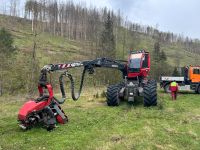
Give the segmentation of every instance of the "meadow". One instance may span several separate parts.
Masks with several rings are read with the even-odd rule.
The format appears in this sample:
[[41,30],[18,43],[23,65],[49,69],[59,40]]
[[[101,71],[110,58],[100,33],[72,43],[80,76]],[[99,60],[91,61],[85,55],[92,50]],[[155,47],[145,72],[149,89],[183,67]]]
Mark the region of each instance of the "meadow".
[[69,122],[67,124],[63,125],[58,124],[56,129],[50,132],[40,126],[35,127],[27,131],[23,131],[18,127],[17,120],[17,114],[19,109],[27,99],[26,96],[8,96],[0,97],[1,106],[0,107],[0,150],[36,150],[40,149],[53,150],[64,150],[73,149],[78,150],[89,149],[93,150],[95,149],[99,150],[116,149],[120,150],[127,149],[138,149],[136,150],[151,149],[165,150],[172,149],[200,149],[200,102],[199,95],[192,93],[179,93],[177,101],[172,101],[170,95],[165,93],[161,90],[158,91],[158,98],[159,96],[158,106],[144,109],[142,99],[137,99],[133,105],[127,104],[127,102],[122,102],[119,107],[108,107],[106,104],[106,98],[99,96],[98,98],[94,97],[96,90],[90,90],[84,91],[80,99],[76,102],[70,99],[69,99],[61,106],[69,118]]

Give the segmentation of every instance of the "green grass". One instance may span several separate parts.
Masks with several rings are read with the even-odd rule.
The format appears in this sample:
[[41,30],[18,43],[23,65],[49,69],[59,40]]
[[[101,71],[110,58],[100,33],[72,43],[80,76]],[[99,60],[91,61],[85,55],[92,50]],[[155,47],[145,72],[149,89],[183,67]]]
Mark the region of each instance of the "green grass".
[[187,94],[179,94],[177,101],[171,101],[170,95],[159,92],[159,103],[157,107],[151,108],[144,108],[141,100],[137,100],[136,104],[132,107],[125,102],[118,107],[110,107],[106,106],[104,98],[94,99],[92,96],[93,92],[88,95],[83,95],[79,101],[75,102],[69,99],[62,107],[69,118],[69,122],[64,125],[59,125],[54,131],[49,132],[39,126],[25,132],[20,129],[17,125],[17,112],[24,102],[24,98],[16,97],[1,97],[0,100],[1,104],[0,111],[0,134],[1,138],[0,143],[0,149],[25,150],[28,149],[50,149],[55,150],[76,149],[120,149],[118,150],[127,149],[199,149],[200,145],[200,103],[199,96],[191,93]]

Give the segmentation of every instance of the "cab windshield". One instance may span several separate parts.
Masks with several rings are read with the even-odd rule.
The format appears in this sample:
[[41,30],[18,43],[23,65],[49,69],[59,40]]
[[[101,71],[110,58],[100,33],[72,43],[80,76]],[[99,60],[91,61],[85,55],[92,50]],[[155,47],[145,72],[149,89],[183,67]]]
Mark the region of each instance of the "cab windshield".
[[140,68],[140,63],[141,59],[140,58],[136,58],[134,59],[130,59],[130,66],[128,67],[133,68]]
[[139,72],[141,67],[141,62],[142,54],[135,54],[130,57],[129,66],[129,71],[132,72]]

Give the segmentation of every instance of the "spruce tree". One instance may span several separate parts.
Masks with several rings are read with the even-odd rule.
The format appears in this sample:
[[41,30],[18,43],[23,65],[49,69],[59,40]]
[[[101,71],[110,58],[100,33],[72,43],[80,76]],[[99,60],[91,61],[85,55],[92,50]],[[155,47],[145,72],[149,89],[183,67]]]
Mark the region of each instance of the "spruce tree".
[[177,67],[174,67],[174,69],[172,75],[173,76],[179,76],[179,71],[178,73]]
[[154,45],[154,54],[153,52],[154,60],[157,62],[159,62],[160,58],[160,43],[159,42],[155,42]]
[[16,49],[14,48],[13,43],[13,39],[11,35],[8,31],[3,28],[1,29],[0,30],[0,51],[1,55],[6,55],[4,54],[8,55],[12,54]]
[[160,54],[160,60],[162,61],[166,61],[167,59],[167,57],[164,51],[162,50]]
[[102,49],[102,53],[100,55],[104,57],[115,58],[116,52],[115,47],[116,49],[115,37],[113,31],[113,21],[111,17],[111,13],[109,12],[108,11],[107,18],[104,23],[104,29],[101,34],[100,42],[100,46]]
[[[100,40],[100,49],[97,53],[98,57],[105,57],[113,59],[117,58],[116,57],[116,44],[115,40],[114,31],[113,18],[110,11],[106,14],[106,17],[104,23],[104,27],[101,33]],[[109,70],[101,70],[100,72],[100,76],[98,78],[105,84],[111,84],[117,82],[117,81],[119,74],[120,73],[115,70],[107,69]],[[115,76],[115,78],[112,77]]]
[[8,31],[3,28],[1,29],[0,30],[0,61],[0,97],[3,93],[4,88],[7,83],[7,81],[11,81],[8,79],[10,79],[8,75],[11,71],[9,70],[13,69],[11,67],[13,66],[14,62],[13,60],[14,58],[12,54],[15,54],[13,53],[16,49],[13,45],[13,39],[11,35]]

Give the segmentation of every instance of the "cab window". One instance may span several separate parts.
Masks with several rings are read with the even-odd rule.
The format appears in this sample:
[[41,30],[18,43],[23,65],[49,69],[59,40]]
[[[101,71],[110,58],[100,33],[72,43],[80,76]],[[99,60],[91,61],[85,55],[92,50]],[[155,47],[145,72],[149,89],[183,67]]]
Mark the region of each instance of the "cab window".
[[193,69],[193,74],[200,74],[200,69]]
[[148,54],[145,54],[143,58],[142,67],[143,68],[148,68]]

